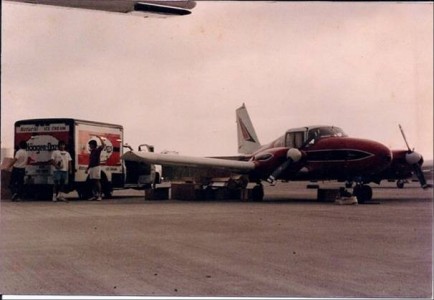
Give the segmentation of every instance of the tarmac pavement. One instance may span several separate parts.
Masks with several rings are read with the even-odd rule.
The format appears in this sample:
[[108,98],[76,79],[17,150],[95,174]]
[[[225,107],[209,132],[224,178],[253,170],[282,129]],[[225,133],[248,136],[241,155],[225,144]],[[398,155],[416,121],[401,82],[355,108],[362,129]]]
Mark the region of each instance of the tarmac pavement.
[[432,190],[423,190],[413,183],[400,190],[390,184],[374,190],[374,197],[380,201],[375,205],[339,205],[314,201],[317,192],[305,188],[306,183],[280,183],[275,187],[266,187],[265,202],[219,201],[145,201],[139,192],[120,191],[115,193],[115,198],[98,202],[73,199],[67,203],[38,201],[20,202],[1,201],[0,222],[0,293],[4,295],[72,295],[187,296],[331,297],[353,297],[432,298],[432,229],[433,211]]

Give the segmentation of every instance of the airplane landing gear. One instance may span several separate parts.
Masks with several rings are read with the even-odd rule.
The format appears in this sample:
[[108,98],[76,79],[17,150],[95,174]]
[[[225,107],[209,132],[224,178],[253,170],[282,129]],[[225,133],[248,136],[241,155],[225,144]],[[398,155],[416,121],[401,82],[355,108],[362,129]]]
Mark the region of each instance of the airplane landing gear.
[[359,203],[365,203],[366,201],[370,201],[372,198],[372,189],[369,185],[357,184],[353,189],[353,195],[356,196]]
[[396,184],[398,188],[402,189],[403,187],[404,189],[404,184],[407,182],[404,180],[397,180]]

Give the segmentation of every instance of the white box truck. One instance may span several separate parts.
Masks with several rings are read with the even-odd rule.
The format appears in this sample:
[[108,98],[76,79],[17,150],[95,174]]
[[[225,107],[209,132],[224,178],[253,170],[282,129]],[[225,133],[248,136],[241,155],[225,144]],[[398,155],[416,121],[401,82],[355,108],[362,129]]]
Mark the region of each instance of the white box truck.
[[[53,183],[52,174],[52,167],[48,163],[51,157],[51,152],[57,149],[59,141],[64,141],[72,158],[73,173],[68,180],[67,188],[69,191],[76,190],[80,198],[84,199],[91,195],[91,186],[86,171],[89,160],[89,153],[88,142],[93,139],[99,144],[98,136],[105,138],[105,146],[101,154],[102,187],[105,197],[110,197],[113,189],[131,188],[138,189],[145,189],[150,188],[158,181],[160,176],[156,173],[154,165],[132,162],[125,162],[121,160],[124,146],[123,135],[123,126],[119,125],[68,118],[52,118],[48,119],[38,119],[20,120],[15,123],[15,149],[21,140],[27,142],[27,149],[29,157],[25,178],[26,193],[40,199],[50,197]],[[144,144],[140,146],[138,151],[153,151],[153,147]]]

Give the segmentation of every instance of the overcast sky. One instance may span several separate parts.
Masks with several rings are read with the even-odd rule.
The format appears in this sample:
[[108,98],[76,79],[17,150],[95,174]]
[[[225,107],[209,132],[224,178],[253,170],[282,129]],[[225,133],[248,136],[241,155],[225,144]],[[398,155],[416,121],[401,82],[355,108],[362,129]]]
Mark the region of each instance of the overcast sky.
[[264,144],[283,134],[289,128],[317,124],[328,124],[341,127],[351,136],[377,140],[392,148],[406,148],[398,127],[399,122],[404,127],[409,143],[427,158],[433,156],[433,3],[387,3],[285,2],[199,2],[190,16],[164,18],[145,18],[120,14],[2,2],[2,50],[1,131],[2,147],[13,147],[13,123],[19,119],[58,117],[69,117],[124,125],[125,140],[136,147],[140,143],[154,144],[157,152],[171,150],[187,155],[234,155],[237,149],[235,109],[245,102],[260,140]]

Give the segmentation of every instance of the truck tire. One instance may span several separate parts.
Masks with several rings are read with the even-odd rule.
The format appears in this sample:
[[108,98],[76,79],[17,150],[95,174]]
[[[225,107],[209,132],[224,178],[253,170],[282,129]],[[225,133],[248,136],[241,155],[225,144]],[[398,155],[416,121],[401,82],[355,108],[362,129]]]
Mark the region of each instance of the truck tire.
[[27,196],[24,198],[29,198],[31,197],[36,200],[50,200],[52,199],[53,191],[53,186],[51,185],[42,185],[40,186],[36,186],[32,188],[26,190],[25,195]]
[[89,179],[86,180],[88,181],[79,184],[77,185],[76,190],[78,194],[80,200],[85,200],[89,199],[92,195],[92,187]]

